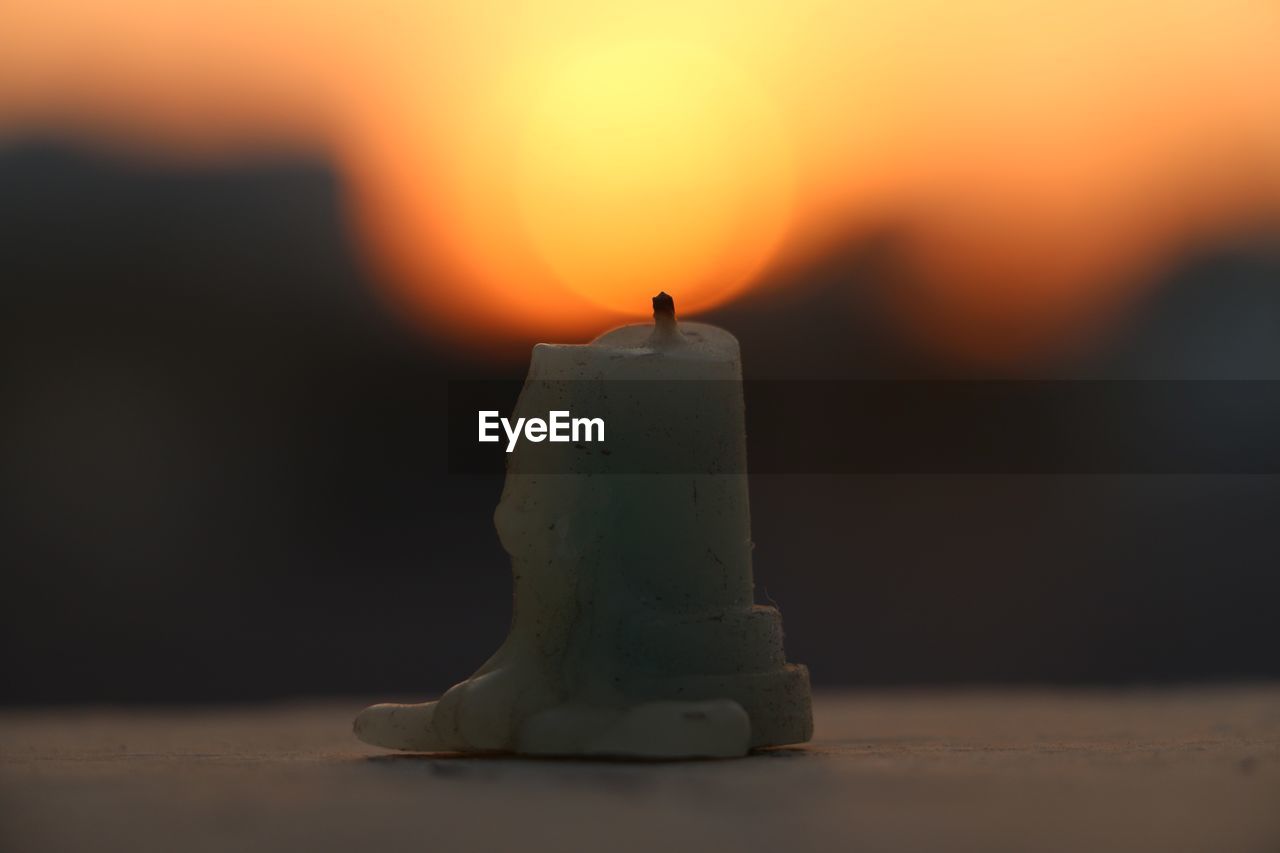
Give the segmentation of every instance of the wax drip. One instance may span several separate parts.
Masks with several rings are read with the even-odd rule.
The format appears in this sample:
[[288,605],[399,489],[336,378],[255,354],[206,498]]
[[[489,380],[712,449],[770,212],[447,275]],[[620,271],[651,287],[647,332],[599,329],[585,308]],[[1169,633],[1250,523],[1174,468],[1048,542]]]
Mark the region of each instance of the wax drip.
[[673,298],[664,291],[652,298],[654,322],[654,330],[649,340],[649,346],[657,348],[669,347],[687,343],[687,339],[680,331],[676,318]]

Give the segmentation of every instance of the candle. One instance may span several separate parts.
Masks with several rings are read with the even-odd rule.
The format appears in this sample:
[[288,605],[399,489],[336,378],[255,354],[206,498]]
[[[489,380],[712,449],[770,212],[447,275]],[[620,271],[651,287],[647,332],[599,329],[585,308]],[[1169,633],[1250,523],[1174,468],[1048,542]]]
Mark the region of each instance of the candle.
[[[609,430],[625,423],[634,439],[612,452],[585,452],[583,445],[517,443],[512,452],[494,524],[512,561],[515,589],[514,619],[507,641],[477,672],[432,703],[370,706],[355,721],[356,736],[371,744],[405,750],[676,758],[741,756],[751,748],[807,741],[812,731],[808,672],[784,659],[779,611],[754,604],[740,355],[736,338],[718,327],[677,321],[671,296],[654,297],[654,323],[618,327],[586,345],[536,345],[515,417],[544,418],[557,409],[601,418]],[[672,459],[697,457],[697,471],[674,470]],[[559,463],[547,474],[548,458]]]

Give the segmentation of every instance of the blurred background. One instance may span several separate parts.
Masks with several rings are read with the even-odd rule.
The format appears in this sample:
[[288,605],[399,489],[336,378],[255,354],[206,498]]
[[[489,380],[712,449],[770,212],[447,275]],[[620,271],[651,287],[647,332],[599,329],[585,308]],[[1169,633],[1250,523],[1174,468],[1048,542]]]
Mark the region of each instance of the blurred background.
[[[748,379],[1280,379],[1280,7],[1239,0],[1140,2],[665,2],[220,2],[16,0],[0,11],[0,703],[240,700],[333,693],[429,695],[470,674],[503,639],[510,615],[510,571],[490,523],[501,479],[445,473],[445,383],[454,379],[521,376],[534,341],[585,341],[614,324],[644,318],[653,292],[673,292],[683,315],[723,325],[740,337]],[[783,609],[789,654],[823,686],[973,682],[1132,683],[1280,677],[1280,480],[1273,476],[768,476],[752,477],[757,596]]]

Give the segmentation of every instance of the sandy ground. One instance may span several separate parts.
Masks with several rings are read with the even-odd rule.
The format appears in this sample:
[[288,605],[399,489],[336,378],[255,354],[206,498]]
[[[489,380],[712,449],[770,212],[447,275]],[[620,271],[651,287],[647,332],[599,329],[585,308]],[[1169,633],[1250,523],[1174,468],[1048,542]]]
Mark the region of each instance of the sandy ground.
[[6,851],[143,850],[513,850],[722,850],[1221,851],[1280,851],[1280,686],[1107,691],[959,690],[828,693],[817,696],[817,739],[806,747],[774,750],[736,761],[625,763],[390,755],[358,743],[349,734],[350,719],[366,699],[222,708],[13,710],[0,712],[0,848]]

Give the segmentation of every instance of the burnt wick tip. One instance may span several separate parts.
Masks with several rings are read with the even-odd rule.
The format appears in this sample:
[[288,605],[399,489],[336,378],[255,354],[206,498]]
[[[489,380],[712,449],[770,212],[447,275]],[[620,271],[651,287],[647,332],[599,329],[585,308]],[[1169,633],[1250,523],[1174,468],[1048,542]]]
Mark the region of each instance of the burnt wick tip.
[[674,299],[664,291],[652,298],[652,303],[655,320],[661,317],[675,318]]
[[672,297],[665,292],[661,292],[652,299],[654,313],[653,330],[649,338],[649,345],[658,348],[667,349],[685,343],[685,339],[680,330],[675,316],[674,301]]

